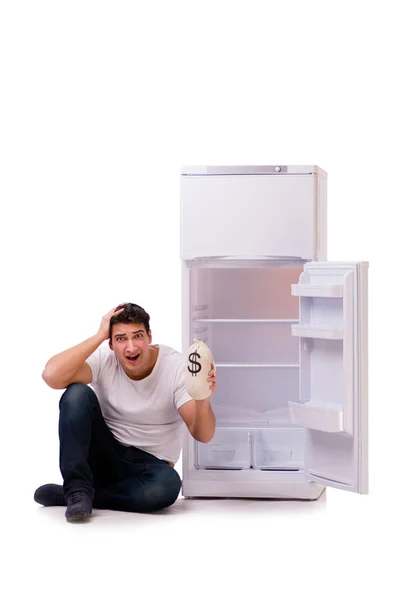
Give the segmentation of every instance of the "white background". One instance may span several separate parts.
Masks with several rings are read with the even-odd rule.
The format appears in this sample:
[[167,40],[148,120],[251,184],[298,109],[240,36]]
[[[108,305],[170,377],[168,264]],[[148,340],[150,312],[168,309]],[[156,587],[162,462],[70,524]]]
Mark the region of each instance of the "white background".
[[[5,575],[0,582],[7,598],[180,598],[340,598],[382,594],[387,598],[400,597],[395,558],[398,553],[398,426],[400,397],[398,382],[398,256],[399,152],[398,33],[391,2],[220,2],[24,1],[1,2],[0,16],[1,274],[1,509]],[[58,467],[58,392],[48,389],[40,377],[48,357],[95,334],[103,314],[123,300],[139,303],[150,313],[154,340],[181,349],[179,229],[179,166],[192,164],[317,164],[328,172],[328,260],[369,260],[369,340],[370,494],[366,497],[331,489],[319,503],[178,501],[176,509],[165,515],[99,515],[86,525],[66,524],[63,509],[42,509],[32,501],[34,489],[45,482],[61,482]]]

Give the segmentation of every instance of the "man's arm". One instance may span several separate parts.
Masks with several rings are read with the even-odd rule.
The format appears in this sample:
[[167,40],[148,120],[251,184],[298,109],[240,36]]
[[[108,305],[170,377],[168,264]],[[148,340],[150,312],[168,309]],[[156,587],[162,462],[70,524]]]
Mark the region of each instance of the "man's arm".
[[211,370],[207,381],[211,382],[210,387],[211,394],[208,398],[199,400],[192,399],[181,406],[178,410],[188,429],[192,436],[198,441],[206,443],[210,442],[214,436],[215,432],[215,426],[216,420],[211,406],[210,399],[212,392],[217,389],[216,382],[216,373]]
[[215,416],[212,410],[209,398],[204,400],[195,400],[193,399],[187,402],[178,409],[181,416],[188,428],[192,436],[198,441],[205,443],[210,442],[214,436],[215,432]]
[[109,336],[110,319],[114,314],[118,314],[122,309],[116,311],[115,307],[102,318],[100,327],[97,333],[93,336],[77,345],[54,356],[48,361],[42,374],[44,380],[52,389],[62,389],[73,383],[91,383],[93,377],[91,369],[86,360]]

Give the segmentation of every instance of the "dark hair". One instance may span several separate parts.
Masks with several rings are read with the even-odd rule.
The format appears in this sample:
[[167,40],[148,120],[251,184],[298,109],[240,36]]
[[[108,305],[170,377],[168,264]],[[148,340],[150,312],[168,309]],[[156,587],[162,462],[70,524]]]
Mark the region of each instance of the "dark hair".
[[138,305],[132,303],[120,304],[116,309],[117,310],[124,307],[123,311],[116,315],[111,317],[110,322],[110,339],[113,325],[117,323],[139,323],[144,325],[148,335],[150,328],[150,316],[143,308]]

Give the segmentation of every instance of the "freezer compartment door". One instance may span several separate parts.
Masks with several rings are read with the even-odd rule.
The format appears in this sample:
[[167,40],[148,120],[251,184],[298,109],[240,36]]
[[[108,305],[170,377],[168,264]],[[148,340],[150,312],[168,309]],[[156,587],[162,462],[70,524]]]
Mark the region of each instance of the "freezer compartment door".
[[290,175],[286,174],[269,175],[181,175],[181,259],[188,259],[211,257],[295,257],[307,260],[317,260],[319,247],[324,248],[325,212],[323,207],[324,197],[320,192],[318,175],[314,174]]
[[293,424],[306,428],[305,469],[311,480],[328,485],[360,493],[368,493],[367,436],[367,411],[368,345],[367,285],[368,263],[306,263],[298,284],[292,286],[292,294],[300,298],[299,324],[292,325],[292,334],[300,339],[300,400],[289,402]]

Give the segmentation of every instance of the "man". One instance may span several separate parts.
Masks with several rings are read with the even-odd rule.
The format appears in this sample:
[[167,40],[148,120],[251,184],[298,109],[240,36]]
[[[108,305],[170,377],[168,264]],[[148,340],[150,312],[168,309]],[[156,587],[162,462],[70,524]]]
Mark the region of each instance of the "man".
[[[53,389],[67,388],[60,400],[59,428],[60,448],[60,469],[64,481],[63,485],[47,484],[37,489],[34,496],[35,501],[45,506],[68,506],[65,514],[67,521],[78,521],[91,515],[92,507],[135,512],[150,512],[164,508],[174,503],[180,492],[181,480],[174,468],[181,451],[183,421],[195,440],[207,443],[213,438],[215,430],[215,417],[210,404],[210,397],[216,389],[216,377],[213,370],[209,371],[210,396],[201,400],[194,400],[187,393],[184,381],[186,362],[181,354],[168,346],[153,345],[148,313],[137,304],[127,303],[114,308],[103,317],[98,332],[87,340],[51,358],[46,365],[42,375],[45,382]],[[102,345],[109,338],[109,347]]]

